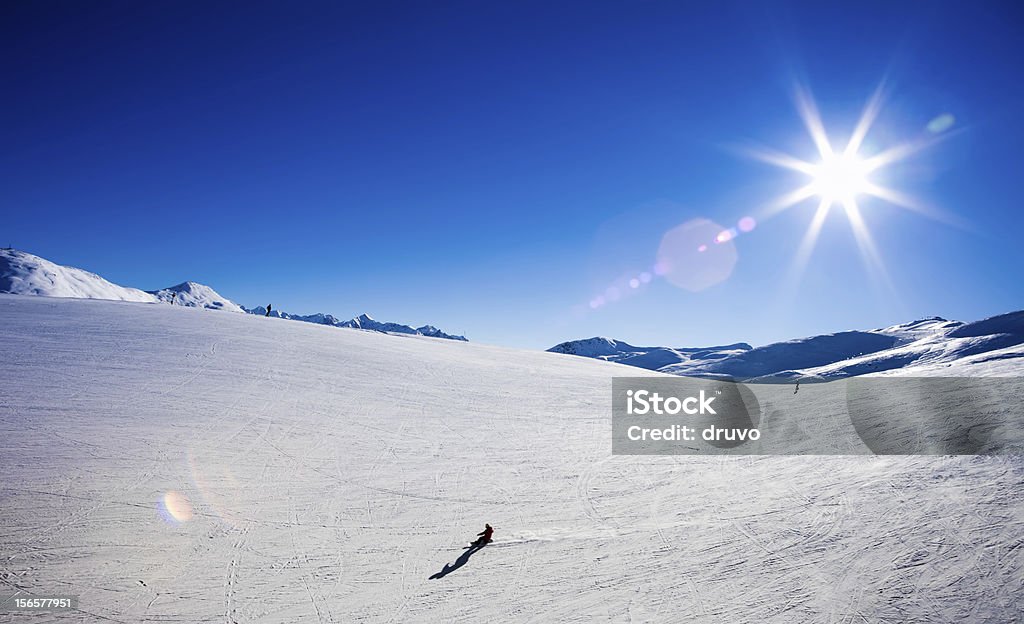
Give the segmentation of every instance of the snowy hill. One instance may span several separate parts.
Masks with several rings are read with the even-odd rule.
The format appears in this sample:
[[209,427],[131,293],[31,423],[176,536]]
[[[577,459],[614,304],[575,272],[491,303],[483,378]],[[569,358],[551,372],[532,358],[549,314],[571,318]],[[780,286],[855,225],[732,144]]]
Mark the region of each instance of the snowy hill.
[[[0,295],[1,388],[0,413],[0,585],[11,592],[79,595],[79,612],[40,615],[45,621],[204,622],[700,621],[713,623],[854,621],[917,622],[1006,622],[1019,620],[1024,592],[1024,466],[1020,457],[643,457],[611,455],[610,378],[636,369],[586,358],[357,331],[236,314],[204,314],[171,306]],[[463,548],[487,521],[495,527],[494,543],[470,555]],[[991,336],[984,325],[964,331]]]
[[222,296],[210,287],[205,285],[189,281],[157,291],[149,291],[161,301],[186,306],[217,310],[224,310],[241,313],[245,311],[240,306]]
[[547,350],[551,352],[590,357],[651,370],[658,370],[668,366],[695,361],[709,361],[734,356],[751,349],[750,345],[743,343],[722,346],[694,348],[636,347],[624,342],[602,337],[565,342]]
[[75,298],[100,299],[141,302],[154,302],[158,300],[153,295],[133,288],[128,288],[116,285],[95,274],[81,269],[59,265],[37,256],[16,249],[0,249],[0,293]]
[[1020,345],[1024,344],[1024,311],[1001,315],[968,324],[934,317],[885,328],[865,331],[849,331],[809,337],[752,348],[744,343],[704,349],[674,349],[654,347],[634,347],[620,341],[598,338],[561,343],[548,351],[601,359],[677,375],[764,381],[784,379],[834,379],[867,374],[939,374],[953,366],[963,369],[963,375],[1021,375],[1024,371],[1024,359],[1020,359]]

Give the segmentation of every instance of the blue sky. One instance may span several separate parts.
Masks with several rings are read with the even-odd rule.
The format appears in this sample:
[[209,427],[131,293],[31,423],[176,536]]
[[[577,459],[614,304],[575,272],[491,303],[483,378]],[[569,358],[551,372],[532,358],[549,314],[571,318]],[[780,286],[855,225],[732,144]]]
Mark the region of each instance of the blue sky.
[[[606,335],[641,344],[685,346],[747,341],[755,345],[815,333],[882,326],[929,315],[973,319],[1024,307],[1020,145],[1024,144],[1024,21],[1014,3],[864,2],[844,8],[823,3],[335,3],[30,3],[6,3],[2,10],[4,98],[0,158],[1,241],[58,262],[90,269],[117,283],[153,290],[189,279],[204,282],[241,304],[348,317],[359,313],[410,324],[431,323],[482,342],[542,349],[567,339]],[[816,209],[813,199],[794,206],[735,239],[736,264],[728,278],[695,293],[657,277],[621,300],[590,308],[609,288],[652,268],[664,233],[698,217],[729,227],[795,185],[799,175],[746,158],[734,148],[756,142],[813,161],[815,150],[792,100],[795,81],[811,89],[830,135],[842,144],[883,76],[888,97],[864,145],[874,151],[926,136],[928,122],[946,113],[956,120],[937,144],[881,172],[888,185],[954,215],[967,227],[955,227],[874,199],[861,201],[861,212],[888,274],[890,287],[865,266],[846,216],[830,212],[798,288],[784,288],[794,255]]]

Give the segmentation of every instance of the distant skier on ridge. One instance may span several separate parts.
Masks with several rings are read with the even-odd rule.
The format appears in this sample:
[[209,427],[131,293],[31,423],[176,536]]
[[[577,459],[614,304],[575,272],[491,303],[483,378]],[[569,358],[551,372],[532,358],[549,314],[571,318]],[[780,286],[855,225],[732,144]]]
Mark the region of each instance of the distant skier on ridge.
[[266,310],[265,316],[268,317],[271,315],[272,308],[272,304],[268,304]]

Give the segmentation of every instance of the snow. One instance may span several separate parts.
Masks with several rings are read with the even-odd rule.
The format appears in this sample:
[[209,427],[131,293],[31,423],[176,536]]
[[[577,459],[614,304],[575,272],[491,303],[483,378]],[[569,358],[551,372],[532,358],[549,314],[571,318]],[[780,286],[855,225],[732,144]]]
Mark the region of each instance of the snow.
[[81,269],[59,265],[37,256],[19,250],[9,249],[0,249],[0,293],[57,297],[100,299],[143,302],[154,302],[158,300],[153,295],[133,288],[128,288],[116,285],[97,275]]
[[[172,303],[178,306],[230,311],[265,316],[267,311],[264,307],[247,309],[222,296],[210,286],[190,281],[156,291],[143,291],[114,284],[95,274],[76,268],[59,265],[37,256],[18,250],[0,248],[0,293],[69,298],[83,298],[127,301]],[[464,336],[448,334],[431,325],[414,328],[403,324],[376,321],[365,314],[348,321],[342,321],[329,314],[298,315],[272,310],[270,316],[318,324],[398,334],[406,334],[462,341],[468,341]]]
[[806,379],[829,380],[869,374],[999,376],[1018,376],[1024,373],[1024,360],[1020,359],[1018,346],[1024,344],[1024,310],[969,323],[933,317],[875,330],[842,332],[808,337],[751,348],[744,343],[703,349],[639,347],[608,338],[596,338],[562,343],[549,351],[602,359],[674,375],[723,378],[753,381],[770,381],[784,379]]
[[[342,321],[329,314],[317,313],[310,315],[297,315],[272,309],[269,316],[273,317],[344,328],[357,329],[393,334],[402,334],[446,339],[460,341],[468,341],[464,336],[448,334],[431,325],[427,325],[417,328],[397,323],[376,321],[365,313],[347,321]],[[267,316],[267,307],[260,306],[252,309],[243,309],[243,311],[259,316]]]
[[196,307],[215,310],[225,310],[240,313],[244,312],[243,308],[222,296],[211,287],[190,281],[183,283],[151,293],[164,302],[191,307]]
[[750,345],[743,343],[721,346],[689,348],[637,347],[621,341],[603,337],[596,337],[588,339],[565,342],[547,350],[552,352],[596,358],[651,370],[660,370],[673,365],[697,361],[716,360],[737,355],[751,349]]
[[461,341],[466,341],[466,337],[459,335],[450,335],[431,325],[426,325],[416,328],[406,325],[390,322],[378,322],[365,313],[348,321],[342,322],[338,326],[398,334],[408,334],[429,336]]
[[[0,348],[5,358],[0,399],[0,587],[35,594],[79,594],[81,612],[17,616],[18,621],[223,622],[679,621],[736,622],[849,621],[1019,621],[1024,607],[1024,461],[1019,457],[636,457],[611,455],[610,379],[637,369],[598,360],[332,327],[174,306],[0,295]],[[495,540],[442,578],[429,579],[457,561],[485,521],[495,526]]]

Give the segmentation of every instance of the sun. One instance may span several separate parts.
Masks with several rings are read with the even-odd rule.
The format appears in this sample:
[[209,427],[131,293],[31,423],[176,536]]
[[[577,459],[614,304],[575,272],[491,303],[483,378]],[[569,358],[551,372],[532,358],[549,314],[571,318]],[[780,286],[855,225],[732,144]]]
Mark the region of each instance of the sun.
[[870,191],[872,186],[868,178],[869,171],[866,162],[856,154],[841,153],[827,155],[810,171],[812,192],[823,201],[833,203],[848,204],[855,201],[857,197]]
[[799,114],[817,151],[817,158],[810,161],[765,148],[743,150],[747,155],[767,163],[806,175],[809,179],[806,183],[771,202],[761,212],[759,220],[763,221],[778,213],[812,199],[817,199],[817,206],[794,258],[792,274],[797,280],[805,268],[826,218],[834,207],[840,207],[850,225],[865,264],[887,283],[888,276],[868,227],[861,213],[860,200],[876,198],[896,206],[914,211],[934,219],[948,222],[949,218],[903,193],[878,183],[872,179],[873,174],[935,143],[938,136],[898,144],[868,156],[861,155],[863,144],[881,109],[883,90],[881,85],[869,99],[845,145],[836,150],[833,140],[826,131],[814,100],[806,89],[798,85],[795,91],[795,100]]

